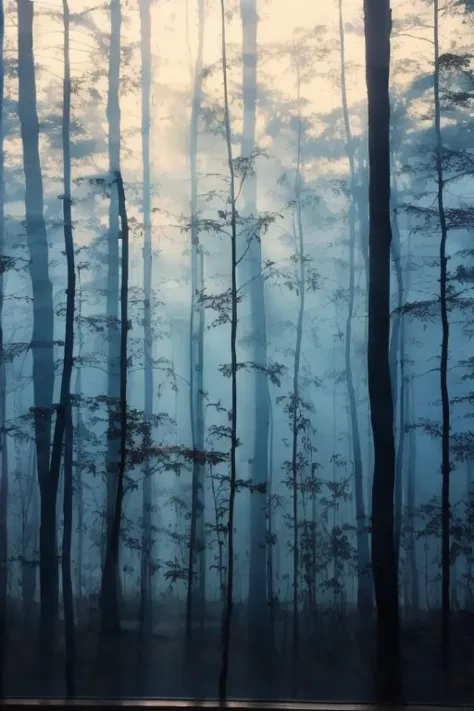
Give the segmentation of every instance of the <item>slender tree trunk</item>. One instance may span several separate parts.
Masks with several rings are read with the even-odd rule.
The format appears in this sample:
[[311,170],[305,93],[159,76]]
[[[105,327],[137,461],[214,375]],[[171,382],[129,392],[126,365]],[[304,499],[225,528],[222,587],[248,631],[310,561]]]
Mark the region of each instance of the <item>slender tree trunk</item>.
[[352,327],[354,311],[355,293],[355,264],[357,183],[352,135],[347,98],[345,67],[345,44],[342,0],[339,0],[339,20],[342,102],[346,143],[346,150],[349,163],[351,195],[349,205],[349,237],[350,241],[349,264],[349,293],[348,312],[346,322],[345,345],[345,364],[352,438],[352,447],[354,472],[357,531],[357,561],[358,579],[357,600],[358,610],[362,619],[367,618],[371,613],[373,606],[371,583],[369,568],[370,563],[368,529],[364,501],[362,455],[356,394],[353,380],[352,363]]
[[447,303],[447,294],[448,282],[447,263],[448,259],[446,249],[448,233],[444,203],[444,181],[442,160],[443,150],[441,131],[441,111],[439,77],[439,0],[434,0],[433,8],[434,12],[434,87],[436,150],[437,201],[439,214],[441,238],[440,245],[440,301],[442,334],[440,372],[440,380],[442,407],[442,436],[441,440],[442,452],[441,470],[442,476],[442,616],[441,624],[443,668],[447,669],[449,664],[450,650],[450,535],[449,527],[450,523],[450,407],[448,387],[449,327]]
[[6,380],[4,350],[3,321],[4,295],[4,269],[3,265],[5,245],[5,238],[4,203],[5,197],[4,174],[4,123],[3,119],[4,87],[4,9],[3,0],[0,0],[0,466],[1,470],[0,487],[0,697],[4,697],[4,674],[7,625],[8,561],[8,478],[7,441],[5,432],[6,410]]
[[[419,596],[418,571],[416,552],[415,517],[416,507],[416,432],[411,428],[408,438],[407,488],[407,521],[409,533],[409,562],[411,598],[411,606],[414,613],[418,612],[420,607]],[[410,387],[405,387],[407,402],[407,423],[412,424],[416,421],[415,404],[414,381],[412,380]]]
[[[111,24],[109,58],[107,116],[108,126],[108,142],[109,174],[113,180],[110,190],[108,243],[107,310],[108,372],[108,396],[109,418],[107,464],[106,546],[101,593],[101,614],[103,631],[117,631],[119,624],[118,602],[120,581],[119,569],[115,567],[115,544],[116,512],[117,501],[122,499],[118,492],[118,481],[120,477],[120,451],[123,434],[120,429],[120,393],[121,379],[119,313],[118,297],[119,293],[119,199],[118,194],[119,182],[116,175],[120,170],[120,86],[121,26],[122,20],[120,0],[111,0],[110,9]],[[107,556],[109,565],[107,569]]]
[[[152,285],[152,242],[150,169],[151,91],[151,24],[149,0],[140,0],[141,46],[141,70],[142,76],[141,89],[142,132],[143,192],[142,197],[144,229],[143,265],[144,295],[144,410],[145,426],[143,442],[145,452],[150,449],[152,441],[153,391],[154,386],[152,353],[153,347],[153,339],[151,319]],[[142,637],[151,637],[153,628],[151,592],[152,506],[152,482],[151,471],[148,459],[146,458],[143,475],[142,506],[143,527],[142,532],[141,564],[140,613],[140,625]]]
[[230,115],[227,68],[225,0],[221,0],[221,12],[222,58],[224,101],[224,120],[228,165],[230,182],[229,191],[231,230],[231,337],[230,341],[231,361],[231,402],[230,425],[231,432],[230,453],[230,488],[228,510],[227,556],[227,570],[222,631],[222,661],[218,687],[219,701],[224,702],[227,697],[227,688],[229,664],[230,640],[233,604],[234,566],[234,528],[235,502],[237,475],[236,460],[236,452],[238,444],[237,435],[237,354],[238,297],[237,282],[237,220],[234,167],[232,149],[232,139]]
[[395,456],[393,422],[393,410],[389,356],[390,314],[390,250],[391,242],[390,205],[390,142],[389,138],[390,116],[389,87],[391,15],[389,0],[365,0],[366,72],[368,95],[369,141],[369,249],[369,309],[368,364],[369,392],[375,459],[372,498],[372,562],[377,612],[377,637],[376,692],[379,699],[395,700],[401,693],[401,675],[397,568],[394,545],[394,512]]
[[119,554],[120,536],[124,491],[124,482],[126,466],[127,426],[128,327],[129,243],[129,230],[122,176],[119,172],[115,172],[114,179],[117,187],[119,215],[121,224],[122,258],[120,300],[121,308],[120,356],[120,398],[119,402],[120,428],[120,454],[113,522],[113,526],[108,539],[101,591],[101,607],[104,632],[116,632],[120,630],[119,589]]
[[[107,439],[106,527],[105,547],[113,535],[115,507],[120,453],[119,407],[120,387],[120,341],[119,318],[119,222],[117,186],[112,184],[110,190],[108,241],[107,284],[107,335],[108,357],[108,397],[109,423]],[[120,168],[120,105],[119,96],[121,41],[121,9],[120,0],[111,0],[110,6],[111,22],[108,81],[108,100],[107,107],[109,172],[111,176]],[[120,585],[120,577],[117,573],[116,587]]]
[[296,228],[298,269],[298,315],[296,329],[295,353],[293,373],[292,418],[292,463],[293,509],[293,624],[292,651],[293,663],[296,664],[299,656],[299,625],[298,602],[299,593],[298,584],[299,577],[298,494],[298,442],[300,403],[299,382],[305,301],[305,269],[304,238],[301,208],[301,178],[300,174],[301,160],[301,104],[300,89],[301,85],[300,72],[298,67],[297,84],[298,124],[297,147],[297,160],[295,186],[296,208]]
[[[257,187],[255,175],[249,172],[244,181],[242,192],[244,204],[241,216],[248,219],[249,227],[242,231],[250,241],[247,253],[242,260],[242,270],[245,282],[249,287],[251,322],[250,338],[253,364],[255,434],[253,442],[252,467],[252,484],[259,487],[251,494],[251,527],[249,593],[251,644],[258,657],[267,651],[261,647],[269,642],[269,608],[268,604],[265,557],[266,523],[266,510],[268,466],[269,400],[267,368],[267,344],[264,281],[261,271],[262,256],[259,235],[254,234],[257,209]],[[255,147],[257,84],[257,29],[258,21],[256,0],[240,0],[240,7],[242,23],[242,64],[243,124],[241,157],[250,160]],[[243,251],[248,248],[245,242],[241,247]]]
[[[63,0],[64,44],[63,118],[62,127],[64,174],[63,214],[65,247],[67,263],[67,292],[64,361],[61,388],[61,398],[60,407],[64,414],[64,422],[62,426],[61,441],[65,439],[63,510],[64,517],[62,549],[62,581],[66,648],[65,663],[65,673],[66,693],[69,698],[75,696],[75,631],[71,563],[72,525],[73,519],[73,435],[71,401],[71,378],[73,369],[75,292],[76,277],[72,219],[70,126],[71,122],[70,32],[70,16],[68,0]],[[59,412],[55,423],[58,430]]]
[[[77,407],[76,434],[74,438],[76,449],[75,486],[75,495],[77,508],[78,547],[76,569],[77,567],[77,595],[79,606],[79,615],[82,611],[83,580],[84,542],[84,495],[82,475],[84,425],[81,410],[80,402],[78,400]],[[77,331],[78,353],[78,362],[76,366],[76,377],[74,391],[76,398],[82,395],[82,374],[81,359],[83,344],[82,321],[82,298],[80,280],[80,267],[78,273],[79,288],[78,291],[78,314]]]
[[[204,0],[198,0],[198,10],[199,20],[197,57],[195,65],[191,114],[190,137],[190,157],[191,191],[190,209],[191,217],[191,291],[190,344],[190,415],[192,434],[192,446],[195,451],[200,452],[204,451],[204,399],[203,384],[204,362],[204,310],[199,301],[199,296],[203,288],[203,264],[204,256],[199,233],[197,156],[198,146],[199,119],[202,101],[202,77],[205,18]],[[202,629],[204,621],[205,603],[206,566],[204,531],[204,482],[205,466],[195,457],[193,465],[191,517],[189,548],[186,625],[187,641],[191,642],[193,621],[197,615]]]
[[[398,406],[398,431],[397,435],[398,443],[396,450],[395,495],[394,528],[394,535],[397,570],[399,569],[400,546],[402,521],[403,463],[404,465],[405,425],[405,365],[404,361],[405,355],[405,321],[401,311],[403,302],[403,278],[401,262],[401,240],[396,207],[396,200],[391,200],[394,208],[392,217],[393,235],[391,247],[397,282],[397,311],[393,317],[390,345],[390,357],[392,384],[393,410],[396,419]],[[400,361],[400,381],[398,377],[398,365]],[[398,382],[400,382],[400,395],[398,391]]]
[[272,651],[275,651],[275,609],[274,576],[273,547],[274,547],[273,536],[273,514],[272,505],[273,483],[273,459],[274,437],[274,430],[273,407],[269,398],[269,413],[270,417],[269,422],[269,461],[268,480],[267,503],[267,517],[268,521],[267,530],[267,574],[268,596],[270,612],[270,625],[271,647]]
[[52,285],[49,274],[47,233],[44,218],[42,177],[39,153],[39,128],[36,104],[36,87],[33,45],[33,18],[34,4],[27,0],[18,0],[18,66],[19,88],[18,104],[24,160],[26,227],[29,252],[33,299],[33,330],[31,344],[33,364],[34,416],[38,479],[41,499],[40,504],[40,592],[41,600],[40,639],[41,657],[45,672],[43,678],[46,684],[46,669],[52,671],[51,659],[54,653],[55,631],[58,609],[58,571],[56,529],[56,508],[58,480],[50,475],[50,454],[52,407],[54,384],[53,328],[54,324]]

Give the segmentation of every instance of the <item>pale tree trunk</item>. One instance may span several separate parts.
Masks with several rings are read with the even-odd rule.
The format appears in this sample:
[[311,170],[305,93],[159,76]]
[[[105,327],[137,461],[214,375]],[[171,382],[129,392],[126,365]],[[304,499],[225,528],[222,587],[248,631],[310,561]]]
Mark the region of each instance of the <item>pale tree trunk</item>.
[[[199,301],[199,296],[204,286],[203,279],[204,258],[203,249],[200,239],[198,208],[198,180],[197,167],[199,120],[202,101],[202,77],[205,18],[204,0],[198,0],[198,14],[199,18],[197,55],[194,70],[190,133],[190,167],[191,189],[190,212],[191,222],[191,295],[190,334],[190,414],[193,449],[198,452],[204,451],[204,399],[203,384],[204,362],[204,310]],[[201,627],[204,623],[205,607],[206,566],[204,529],[204,481],[205,467],[196,456],[193,462],[191,516],[189,548],[186,625],[187,640],[191,643],[193,623],[197,617]]]
[[391,13],[388,0],[365,0],[366,75],[368,94],[369,144],[369,314],[368,355],[369,394],[375,457],[372,498],[372,563],[377,613],[376,695],[379,700],[394,700],[401,695],[401,671],[399,625],[398,579],[394,543],[394,516],[395,454],[393,424],[393,410],[389,355],[390,319],[390,250],[392,237],[390,219],[390,112],[389,89]]
[[[143,264],[144,313],[143,321],[144,327],[144,408],[145,428],[143,442],[145,452],[151,447],[152,441],[153,391],[154,386],[153,369],[153,339],[151,319],[152,306],[152,238],[150,165],[151,97],[151,24],[149,0],[140,0],[141,46],[141,85],[143,192],[142,196],[144,231]],[[151,561],[152,537],[152,478],[148,457],[144,463],[142,501],[142,515],[143,519],[141,557],[140,621],[141,635],[150,639],[153,629],[151,587],[152,580]]]
[[[269,642],[269,609],[267,597],[266,564],[266,509],[268,469],[269,400],[268,380],[265,370],[267,366],[267,344],[264,281],[261,271],[262,267],[261,243],[258,235],[253,234],[257,210],[257,192],[256,177],[250,173],[245,178],[242,190],[244,205],[241,216],[249,219],[249,225],[242,232],[250,241],[247,252],[242,262],[243,283],[248,285],[250,299],[251,321],[250,334],[253,369],[252,375],[254,384],[253,397],[255,432],[253,442],[252,467],[252,484],[260,488],[253,491],[250,501],[251,531],[249,585],[250,624],[252,647],[255,651]],[[243,128],[241,148],[241,157],[250,159],[255,147],[257,82],[257,27],[258,21],[256,0],[241,0],[240,5],[242,24],[242,56]],[[241,244],[242,254],[248,247],[245,239]]]
[[39,128],[36,104],[36,86],[33,44],[33,18],[34,4],[29,0],[18,0],[18,67],[19,89],[18,104],[24,160],[26,228],[29,253],[33,300],[33,331],[31,341],[33,365],[34,417],[38,479],[40,491],[40,582],[41,603],[40,634],[41,658],[45,672],[43,679],[47,685],[46,671],[52,672],[51,660],[54,653],[55,637],[55,627],[58,611],[58,571],[56,531],[56,510],[58,479],[50,474],[51,425],[54,384],[54,363],[53,342],[54,320],[52,286],[49,273],[47,232],[44,217],[42,174],[39,153]]
[[355,298],[355,266],[357,182],[352,134],[348,106],[345,67],[345,44],[342,0],[339,0],[339,23],[341,74],[341,91],[347,155],[349,164],[351,195],[349,201],[349,297],[345,336],[345,366],[349,405],[354,473],[356,514],[357,536],[357,605],[362,622],[370,616],[373,605],[370,571],[369,539],[364,500],[362,454],[356,393],[353,380],[352,361],[352,328]]

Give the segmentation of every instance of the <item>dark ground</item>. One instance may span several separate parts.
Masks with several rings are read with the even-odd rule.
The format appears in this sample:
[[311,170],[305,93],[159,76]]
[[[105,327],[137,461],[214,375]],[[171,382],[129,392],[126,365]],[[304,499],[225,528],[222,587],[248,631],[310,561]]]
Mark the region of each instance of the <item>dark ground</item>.
[[[330,701],[370,703],[373,699],[373,632],[368,625],[361,629],[355,615],[342,618],[329,610],[301,621],[302,635],[299,658],[293,662],[290,646],[291,634],[291,619],[281,614],[276,624],[275,653],[270,653],[247,638],[244,612],[237,610],[233,624],[228,687],[228,697],[232,699]],[[145,653],[133,623],[99,652],[97,626],[82,625],[77,632],[76,696],[103,698],[216,698],[220,663],[220,633],[218,619],[214,619],[201,634],[196,631],[192,658],[187,658],[183,622],[173,621],[163,608],[161,619]],[[439,611],[403,620],[404,696],[407,703],[474,704],[474,616],[457,612],[452,615],[452,668],[449,693],[444,691],[444,680],[440,664]],[[14,614],[9,623],[4,694],[8,697],[45,697],[44,685],[39,677],[35,627],[22,630]],[[61,630],[53,682],[46,694],[51,697],[64,697],[64,638]],[[155,612],[156,619],[160,619],[159,607]]]

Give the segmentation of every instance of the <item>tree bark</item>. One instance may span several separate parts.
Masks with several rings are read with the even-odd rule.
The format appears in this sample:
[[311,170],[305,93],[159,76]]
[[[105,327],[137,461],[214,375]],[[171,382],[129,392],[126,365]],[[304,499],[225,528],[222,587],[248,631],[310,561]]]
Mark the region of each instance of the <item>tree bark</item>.
[[390,314],[390,249],[392,237],[390,219],[390,142],[389,138],[390,116],[389,86],[391,13],[388,0],[365,0],[366,76],[368,94],[369,168],[369,301],[368,364],[369,395],[374,446],[374,471],[372,495],[372,562],[377,613],[376,695],[379,700],[395,700],[401,695],[401,674],[399,624],[398,583],[394,541],[394,512],[395,456],[393,422],[393,410],[389,356]]

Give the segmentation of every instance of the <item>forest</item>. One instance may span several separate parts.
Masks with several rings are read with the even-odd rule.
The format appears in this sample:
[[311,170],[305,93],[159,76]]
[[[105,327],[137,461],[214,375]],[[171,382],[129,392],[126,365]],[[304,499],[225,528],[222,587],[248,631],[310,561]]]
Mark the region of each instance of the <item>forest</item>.
[[469,703],[474,697],[474,368],[474,194],[474,0],[79,0],[0,0],[0,697],[76,698],[162,698]]

